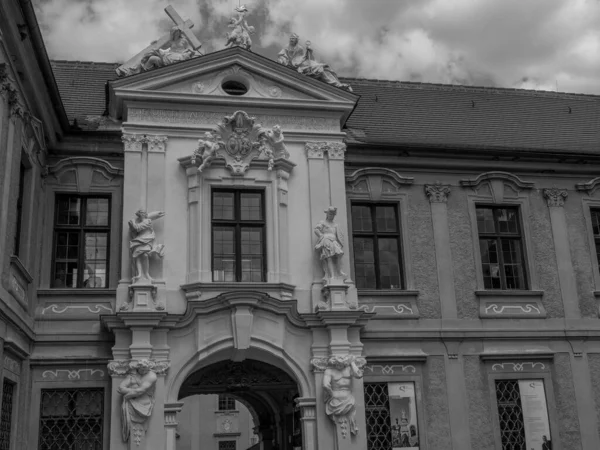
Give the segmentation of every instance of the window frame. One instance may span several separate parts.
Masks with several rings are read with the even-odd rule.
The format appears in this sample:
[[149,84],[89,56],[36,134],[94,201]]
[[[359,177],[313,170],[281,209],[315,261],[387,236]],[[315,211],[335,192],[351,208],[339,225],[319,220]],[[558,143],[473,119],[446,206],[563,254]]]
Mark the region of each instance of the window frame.
[[[558,420],[556,410],[556,403],[553,390],[552,380],[550,372],[541,372],[538,370],[514,372],[492,372],[491,368],[495,363],[514,362],[511,360],[492,360],[486,362],[488,374],[488,387],[490,396],[491,414],[492,424],[494,435],[494,444],[496,450],[502,450],[501,433],[498,406],[496,394],[496,381],[511,380],[539,379],[543,381],[546,400],[546,406],[552,444],[554,448],[561,448],[560,443]],[[544,360],[543,363],[549,365],[550,361]],[[517,363],[522,361],[513,361]]]
[[[261,282],[267,282],[267,269],[268,265],[267,242],[267,235],[266,230],[267,224],[265,194],[265,189],[250,189],[246,188],[240,189],[224,187],[212,187],[210,194],[210,262],[212,282],[217,283],[252,283],[252,281],[242,281],[242,252],[241,231],[242,227],[260,228],[262,237],[262,255]],[[218,281],[214,279],[214,226],[235,227],[235,281]],[[260,195],[261,207],[261,220],[241,220],[241,204],[240,199],[242,193],[251,193]],[[215,219],[213,215],[214,207],[214,194],[221,192],[234,194],[234,219]]]
[[[105,286],[92,289],[109,289],[111,280],[110,273],[112,219],[113,198],[111,194],[95,193],[63,192],[55,192],[54,199],[52,226],[52,248],[50,270],[50,288],[55,289],[90,289],[83,286],[83,280],[85,269],[85,233],[95,231],[107,233],[107,248],[105,278]],[[82,267],[84,269],[78,271],[76,283],[76,287],[60,286],[55,286],[54,284],[56,265],[57,261],[56,252],[57,234],[62,231],[77,231],[79,235],[78,240],[79,249],[77,259],[78,268]],[[61,197],[75,197],[81,200],[81,209],[80,211],[81,223],[77,225],[64,225],[58,224],[58,202]],[[87,204],[87,200],[91,198],[100,198],[108,200],[108,210],[107,225],[97,226],[85,225],[85,219]]]
[[[403,255],[402,228],[400,218],[400,214],[398,202],[388,201],[368,201],[355,199],[350,201],[350,218],[352,223],[353,217],[353,207],[358,206],[369,207],[371,215],[372,232],[355,231],[353,226],[351,232],[352,250],[353,248],[352,269],[354,272],[354,277],[356,280],[356,270],[355,266],[356,260],[354,252],[354,241],[355,237],[365,237],[373,239],[373,243],[375,274],[375,288],[369,287],[361,288],[357,286],[357,289],[374,289],[379,291],[406,290],[405,267]],[[384,239],[384,236],[396,238],[397,242],[399,278],[400,284],[398,288],[381,288],[381,275],[378,240],[380,236]],[[396,232],[378,232],[376,224],[376,209],[378,206],[393,207],[396,223]]]
[[[226,394],[218,394],[217,397],[217,411],[221,412],[226,411],[236,411],[236,399]],[[233,402],[233,408],[229,408],[223,409],[221,408],[222,400],[222,398],[225,405],[225,406],[229,406],[229,402]]]
[[14,235],[13,254],[21,259],[22,258],[21,247],[21,242],[23,234],[22,229],[24,220],[25,192],[25,178],[27,174],[28,167],[26,166],[22,157],[20,162],[19,169],[18,189],[16,207],[16,221]]
[[590,254],[594,283],[594,287],[596,291],[600,291],[600,262],[596,247],[596,239],[593,232],[593,222],[592,211],[595,210],[600,212],[600,199],[589,197],[587,197],[582,200],[583,206],[583,214],[587,227],[588,241],[590,249]]
[[[526,243],[523,223],[522,218],[523,214],[521,209],[518,205],[508,204],[500,204],[476,203],[475,210],[476,232],[477,236],[479,263],[479,273],[481,274],[483,289],[487,291],[523,291],[531,289],[529,280],[528,271]],[[504,270],[504,257],[501,244],[502,239],[517,240],[521,242],[521,247],[522,255],[521,262],[523,273],[523,287],[514,289],[507,287],[506,276]],[[498,260],[501,288],[491,288],[485,287],[485,280],[483,276],[483,262],[481,259],[481,239],[494,239],[498,247]],[[504,234],[500,233],[496,211],[501,209],[512,210],[516,210],[517,214],[517,234]],[[496,231],[493,233],[486,233],[482,234],[479,229],[477,221],[477,209],[491,209],[492,211]]]

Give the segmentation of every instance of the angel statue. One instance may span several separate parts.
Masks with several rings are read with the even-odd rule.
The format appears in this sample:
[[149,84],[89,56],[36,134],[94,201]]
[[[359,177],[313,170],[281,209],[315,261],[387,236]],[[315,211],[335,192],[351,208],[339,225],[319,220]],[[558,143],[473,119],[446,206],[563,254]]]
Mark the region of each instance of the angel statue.
[[133,262],[135,263],[136,274],[132,279],[132,283],[139,283],[145,281],[151,283],[153,281],[149,273],[149,258],[155,256],[162,258],[164,255],[164,245],[154,245],[155,235],[151,221],[164,217],[165,213],[161,211],[147,213],[144,209],[140,209],[135,213],[136,217],[135,220],[129,220],[129,225],[131,238],[130,247]]
[[279,125],[275,125],[271,130],[266,130],[261,132],[261,142],[263,151],[269,162],[268,170],[272,170],[274,162],[274,158],[283,158],[288,159],[290,155],[284,143],[284,136]]
[[298,44],[299,36],[295,33],[291,33],[289,40],[289,45],[278,53],[278,62],[283,65],[298,71],[300,73],[332,85],[352,92],[351,87],[347,84],[341,83],[338,78],[337,74],[325,63],[320,63],[315,60],[310,41],[306,41],[306,48]]
[[216,152],[219,148],[220,144],[217,140],[216,136],[210,132],[206,132],[203,139],[198,139],[198,144],[194,152],[192,159],[192,164],[195,164],[196,157],[200,156],[201,160],[201,164],[198,168],[198,172],[201,173],[205,168],[209,167],[211,163],[216,156]]
[[140,63],[136,65],[128,67],[124,65],[116,69],[117,75],[121,77],[141,73],[152,69],[169,65],[178,62],[188,60],[203,54],[199,51],[194,49],[191,45],[186,37],[178,27],[173,27],[170,32],[170,36],[169,47],[165,48],[157,48],[152,50],[144,55]]
[[344,253],[343,248],[343,235],[337,224],[333,221],[337,212],[337,207],[331,206],[324,211],[326,215],[326,219],[321,221],[315,226],[314,231],[318,238],[315,248],[319,255],[324,273],[324,279],[325,284],[329,284],[333,281],[337,280],[343,282],[347,276],[341,269],[341,259]]
[[233,16],[230,20],[228,27],[233,28],[231,32],[227,34],[227,41],[224,47],[228,48],[238,46],[247,50],[251,49],[252,42],[250,35],[254,33],[255,29],[253,26],[248,26],[245,17],[249,11],[245,5],[240,6],[235,8],[235,10],[238,14],[237,18]]

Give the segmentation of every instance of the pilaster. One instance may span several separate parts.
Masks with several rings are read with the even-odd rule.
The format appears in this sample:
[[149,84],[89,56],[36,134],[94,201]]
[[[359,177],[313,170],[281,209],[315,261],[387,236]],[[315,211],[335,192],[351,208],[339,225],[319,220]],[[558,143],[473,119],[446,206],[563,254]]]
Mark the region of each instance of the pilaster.
[[564,208],[564,204],[568,195],[567,190],[555,188],[543,189],[543,194],[547,201],[550,215],[553,238],[560,285],[560,289],[563,300],[565,319],[577,319],[581,317],[579,305],[576,281],[572,261],[569,239],[569,235]]
[[472,447],[471,442],[470,431],[467,387],[465,381],[464,369],[462,355],[459,355],[459,342],[453,341],[446,341],[447,355],[445,359],[446,376],[448,399],[448,408],[450,412],[450,417],[449,417],[452,447],[453,450],[470,450]]
[[442,319],[457,319],[457,313],[453,267],[449,232],[447,206],[447,199],[450,192],[450,186],[437,183],[430,185],[425,185],[425,192],[429,199],[431,208],[436,260],[436,264]]

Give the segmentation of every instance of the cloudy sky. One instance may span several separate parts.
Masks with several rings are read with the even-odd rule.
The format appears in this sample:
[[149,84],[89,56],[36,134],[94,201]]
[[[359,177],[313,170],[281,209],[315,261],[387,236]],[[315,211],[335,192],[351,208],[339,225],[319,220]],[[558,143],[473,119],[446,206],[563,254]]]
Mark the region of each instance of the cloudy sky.
[[[253,51],[272,58],[286,44],[290,30],[299,33],[301,42],[310,39],[317,59],[329,63],[341,76],[553,90],[568,92],[600,94],[600,0],[244,0],[250,11],[247,22],[256,28]],[[228,21],[239,0],[33,0],[51,59],[123,62],[169,30],[172,23],[162,9],[171,3],[182,17],[195,23],[193,30],[203,44],[202,50],[208,52],[223,49]]]

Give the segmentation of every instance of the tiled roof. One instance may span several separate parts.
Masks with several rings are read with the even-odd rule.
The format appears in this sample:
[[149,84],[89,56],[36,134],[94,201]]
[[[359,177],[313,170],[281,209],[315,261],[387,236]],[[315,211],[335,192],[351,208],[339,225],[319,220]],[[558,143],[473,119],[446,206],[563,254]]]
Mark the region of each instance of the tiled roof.
[[106,82],[118,78],[114,70],[120,65],[116,63],[82,62],[76,61],[51,61],[52,66],[57,83],[69,121],[72,123],[75,118],[81,122],[85,116],[99,116],[103,114],[106,108],[106,99],[105,86]]
[[529,149],[541,151],[588,152],[600,152],[600,96],[514,89],[477,87],[355,79],[348,79],[356,94],[361,96],[355,109],[346,123],[349,142],[391,145],[479,148]]
[[[600,96],[514,89],[477,87],[374,80],[348,78],[344,81],[349,83],[360,97],[358,104],[346,123],[349,143],[403,146],[424,146],[462,148],[476,148],[527,149],[541,151],[582,152],[600,152]],[[105,83],[116,78],[116,63],[53,61],[52,65],[69,120],[77,118],[79,126],[85,127],[85,116],[101,116],[105,110]]]

